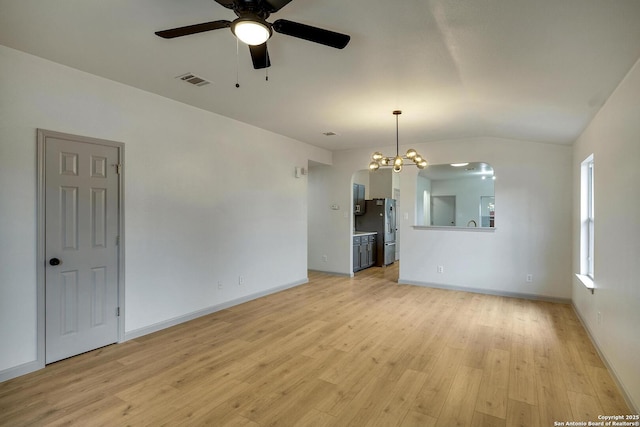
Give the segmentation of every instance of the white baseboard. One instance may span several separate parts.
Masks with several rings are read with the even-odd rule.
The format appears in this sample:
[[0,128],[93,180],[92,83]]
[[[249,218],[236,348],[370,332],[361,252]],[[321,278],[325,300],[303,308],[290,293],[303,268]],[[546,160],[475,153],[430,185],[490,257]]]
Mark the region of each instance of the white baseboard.
[[15,367],[10,368],[0,371],[0,383],[35,371],[44,368],[44,364],[36,360],[19,365]]
[[426,287],[467,292],[500,296],[533,300],[537,300],[551,302],[567,304],[571,304],[571,299],[567,298],[562,298],[542,295],[521,293],[498,290],[475,288],[451,285],[417,281],[411,280],[407,280],[400,278],[398,281],[399,284],[405,284]]
[[635,405],[624,385],[620,380],[620,377],[602,351],[590,329],[580,314],[576,306],[572,303],[573,310],[584,328],[599,356],[608,370],[616,384],[620,390],[628,406],[633,414],[640,414],[640,407]]
[[301,280],[245,296],[235,299],[200,310],[183,315],[141,328],[126,332],[123,342],[130,340],[152,333],[207,315],[265,296],[308,283],[308,277]]

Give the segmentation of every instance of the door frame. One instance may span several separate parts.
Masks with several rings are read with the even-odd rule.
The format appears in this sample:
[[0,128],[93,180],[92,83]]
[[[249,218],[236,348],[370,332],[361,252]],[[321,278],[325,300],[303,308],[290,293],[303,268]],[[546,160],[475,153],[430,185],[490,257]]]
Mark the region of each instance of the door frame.
[[45,366],[46,345],[45,334],[46,321],[45,304],[45,270],[46,266],[45,239],[45,209],[46,205],[45,194],[45,150],[48,137],[81,143],[94,144],[118,148],[118,163],[120,168],[118,187],[118,236],[119,234],[117,283],[118,289],[118,306],[120,310],[118,318],[118,343],[123,342],[125,337],[124,329],[125,323],[125,257],[124,196],[124,143],[64,133],[37,128],[37,194],[36,204],[37,226],[37,246],[36,267],[37,283],[36,291],[37,297],[37,364],[41,367]]

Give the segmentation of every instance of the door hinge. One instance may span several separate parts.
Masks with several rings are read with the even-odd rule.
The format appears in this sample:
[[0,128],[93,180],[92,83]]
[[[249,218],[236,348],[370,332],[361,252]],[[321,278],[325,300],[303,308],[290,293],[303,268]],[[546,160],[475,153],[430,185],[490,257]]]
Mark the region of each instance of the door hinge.
[[120,315],[120,307],[117,307],[116,310],[116,317],[119,317]]

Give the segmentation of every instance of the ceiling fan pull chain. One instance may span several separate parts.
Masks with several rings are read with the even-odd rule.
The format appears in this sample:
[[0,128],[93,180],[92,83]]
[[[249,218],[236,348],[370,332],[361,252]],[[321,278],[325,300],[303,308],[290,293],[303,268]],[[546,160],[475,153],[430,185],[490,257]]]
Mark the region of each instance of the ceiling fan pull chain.
[[240,87],[239,80],[239,42],[237,38],[236,39],[236,82],[235,87],[238,88]]
[[[268,52],[265,56],[265,81],[267,81],[269,80],[268,71],[269,63],[269,59]],[[265,43],[265,50],[266,48],[266,41]]]

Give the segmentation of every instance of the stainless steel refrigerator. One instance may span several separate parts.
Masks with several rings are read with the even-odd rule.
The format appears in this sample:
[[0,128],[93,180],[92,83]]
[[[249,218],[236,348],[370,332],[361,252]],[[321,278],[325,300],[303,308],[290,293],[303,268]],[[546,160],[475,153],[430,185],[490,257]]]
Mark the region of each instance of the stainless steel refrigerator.
[[383,266],[391,264],[395,262],[396,247],[396,200],[388,198],[380,198],[382,199],[365,200],[366,209],[364,214],[356,217],[356,231],[360,231],[377,232],[376,245],[376,266]]

